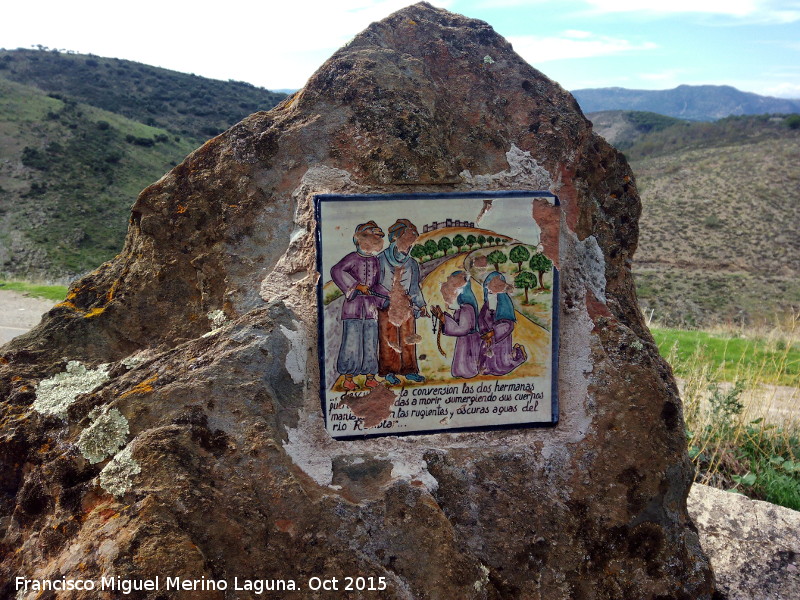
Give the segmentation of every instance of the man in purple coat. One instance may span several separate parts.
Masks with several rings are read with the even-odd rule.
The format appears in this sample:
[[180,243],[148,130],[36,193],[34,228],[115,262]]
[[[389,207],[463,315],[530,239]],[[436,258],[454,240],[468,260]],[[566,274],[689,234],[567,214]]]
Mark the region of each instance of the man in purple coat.
[[337,361],[337,371],[344,376],[343,388],[347,391],[357,390],[359,386],[354,380],[355,375],[366,375],[364,386],[372,388],[380,384],[374,379],[378,369],[378,309],[388,300],[389,292],[380,282],[380,265],[377,256],[383,248],[384,231],[372,220],[356,226],[353,241],[357,250],[347,255],[331,268],[331,278],[344,295],[342,310],[343,333]]

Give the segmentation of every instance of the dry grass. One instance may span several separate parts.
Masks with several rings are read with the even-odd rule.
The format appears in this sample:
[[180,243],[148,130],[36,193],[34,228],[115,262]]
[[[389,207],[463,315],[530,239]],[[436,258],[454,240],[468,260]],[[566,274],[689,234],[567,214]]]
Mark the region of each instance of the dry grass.
[[[795,315],[783,328],[757,332],[719,328],[715,333],[722,340],[738,339],[732,336],[752,336],[752,349],[769,345],[778,351],[767,356],[754,351],[739,357],[733,365],[715,360],[714,353],[704,346],[698,346],[691,355],[682,355],[676,343],[666,357],[680,377],[690,455],[696,468],[696,481],[724,489],[738,491],[752,497],[800,510],[800,380],[796,374],[795,354],[800,336],[800,319]],[[774,385],[774,381],[788,379],[794,385]]]

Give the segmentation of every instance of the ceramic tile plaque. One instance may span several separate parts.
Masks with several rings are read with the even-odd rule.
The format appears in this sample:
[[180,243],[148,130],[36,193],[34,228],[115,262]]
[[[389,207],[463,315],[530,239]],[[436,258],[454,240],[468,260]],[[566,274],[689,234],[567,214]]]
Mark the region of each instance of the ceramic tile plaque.
[[534,199],[557,204],[557,198],[546,192],[505,191],[452,194],[365,195],[321,195],[316,197],[319,329],[322,408],[328,433],[338,439],[382,435],[396,435],[553,424],[557,423],[558,272],[540,244],[540,228],[532,216]]

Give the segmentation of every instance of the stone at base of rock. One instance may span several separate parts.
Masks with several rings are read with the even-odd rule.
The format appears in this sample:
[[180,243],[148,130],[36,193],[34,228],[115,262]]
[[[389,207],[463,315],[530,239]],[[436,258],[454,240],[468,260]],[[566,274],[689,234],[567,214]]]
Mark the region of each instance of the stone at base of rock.
[[696,483],[692,488],[688,500],[689,511],[699,530],[702,547],[709,557],[716,576],[717,590],[728,600],[787,600],[800,598],[800,512]]

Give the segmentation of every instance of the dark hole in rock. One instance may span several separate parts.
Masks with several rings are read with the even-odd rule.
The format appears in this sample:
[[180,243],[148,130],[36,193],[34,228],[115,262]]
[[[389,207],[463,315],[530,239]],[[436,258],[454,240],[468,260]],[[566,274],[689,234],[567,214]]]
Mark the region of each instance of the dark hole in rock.
[[39,514],[47,507],[49,500],[41,483],[37,482],[26,482],[21,493],[19,502],[19,506],[23,511],[29,515],[34,516]]
[[661,413],[661,417],[668,429],[673,430],[679,425],[679,410],[676,404],[668,401],[664,403]]

